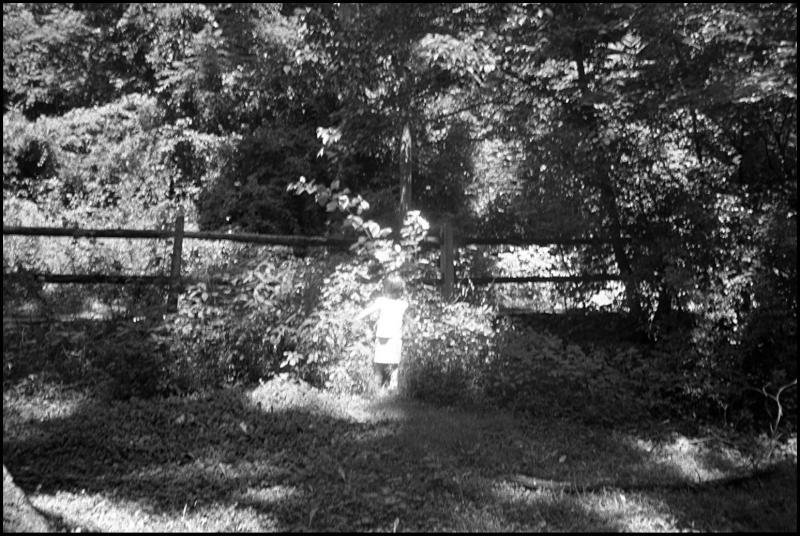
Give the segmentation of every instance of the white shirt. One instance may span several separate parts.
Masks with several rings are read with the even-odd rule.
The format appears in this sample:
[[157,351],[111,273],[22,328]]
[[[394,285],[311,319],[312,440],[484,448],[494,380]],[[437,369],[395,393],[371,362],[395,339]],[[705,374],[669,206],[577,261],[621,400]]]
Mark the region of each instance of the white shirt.
[[369,311],[377,309],[380,313],[377,323],[376,336],[380,338],[402,338],[402,326],[403,316],[408,306],[408,301],[383,297],[379,297]]

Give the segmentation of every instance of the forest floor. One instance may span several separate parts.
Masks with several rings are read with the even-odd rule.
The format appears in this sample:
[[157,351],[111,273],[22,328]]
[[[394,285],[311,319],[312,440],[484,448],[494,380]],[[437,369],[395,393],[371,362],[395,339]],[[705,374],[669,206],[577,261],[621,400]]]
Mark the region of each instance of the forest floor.
[[106,403],[68,388],[40,383],[3,388],[3,460],[18,485],[27,492],[33,505],[66,531],[535,531],[795,531],[797,527],[797,478],[796,435],[781,444],[766,463],[755,467],[755,450],[717,430],[687,435],[671,423],[639,423],[626,429],[592,426],[549,417],[532,419],[497,410],[435,407],[385,394],[374,399],[335,396],[286,379],[276,379],[255,388],[234,388],[188,397]]

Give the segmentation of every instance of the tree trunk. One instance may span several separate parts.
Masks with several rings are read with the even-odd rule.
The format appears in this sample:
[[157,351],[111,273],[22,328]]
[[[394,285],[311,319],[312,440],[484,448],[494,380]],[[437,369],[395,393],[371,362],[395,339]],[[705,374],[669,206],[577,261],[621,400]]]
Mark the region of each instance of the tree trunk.
[[401,138],[400,150],[401,154],[401,171],[400,175],[401,185],[400,211],[403,216],[411,209],[412,189],[413,163],[413,140],[410,126],[407,120],[403,127]]
[[[598,172],[597,177],[602,207],[610,221],[609,233],[615,258],[620,273],[624,280],[626,289],[626,299],[628,303],[631,315],[637,324],[641,323],[642,318],[641,303],[637,282],[633,276],[630,262],[625,248],[621,230],[621,225],[616,195],[608,170],[609,166],[602,163]],[[578,84],[583,96],[588,92],[589,80],[587,75],[581,50],[577,45],[574,50],[578,77]],[[593,115],[587,119],[592,128],[596,128],[596,121]]]
[[663,282],[659,291],[659,295],[656,310],[654,314],[654,321],[659,322],[668,320],[673,313],[672,306],[672,294],[666,284]]
[[601,171],[599,179],[599,186],[603,207],[610,221],[609,233],[616,262],[620,273],[624,280],[626,291],[626,297],[631,315],[637,323],[641,321],[642,315],[640,295],[637,282],[633,276],[631,267],[622,236],[620,219],[616,201],[616,196],[610,178],[607,173]]
[[401,238],[401,231],[407,212],[411,209],[413,166],[413,140],[411,129],[410,121],[406,120],[404,123],[400,138],[399,151],[399,178],[401,189],[398,209],[395,215],[395,219],[396,223],[393,234],[394,239],[399,241]]
[[3,532],[50,532],[53,528],[45,517],[33,507],[26,495],[14,482],[7,468],[3,464]]

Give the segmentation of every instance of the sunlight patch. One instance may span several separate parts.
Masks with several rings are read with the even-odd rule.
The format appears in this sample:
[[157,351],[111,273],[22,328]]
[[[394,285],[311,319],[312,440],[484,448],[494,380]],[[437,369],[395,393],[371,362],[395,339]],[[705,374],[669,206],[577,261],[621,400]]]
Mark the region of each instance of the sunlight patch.
[[537,521],[526,520],[543,531],[556,526],[561,530],[568,530],[573,526],[582,530],[589,529],[640,532],[657,532],[674,531],[676,526],[675,518],[664,505],[641,495],[614,490],[607,490],[588,493],[566,494],[560,491],[547,490],[533,491],[503,482],[496,482],[492,489],[493,495],[501,502],[514,507],[515,511],[529,510],[542,518]]
[[673,515],[664,509],[664,505],[637,494],[631,494],[616,490],[609,490],[608,492],[582,495],[577,502],[584,508],[609,526],[618,527],[620,531],[641,532],[670,532],[676,530],[676,521]]
[[246,392],[246,396],[251,406],[263,412],[268,412],[290,410],[305,410],[313,413],[335,417],[347,416],[346,410],[336,398],[304,382],[285,377],[275,377]]
[[84,530],[97,531],[125,531],[138,532],[146,530],[145,516],[140,505],[132,501],[125,501],[108,498],[101,494],[74,493],[60,491],[53,495],[46,495],[32,494],[29,498],[34,506],[48,513],[61,516],[68,525],[79,527]]
[[272,518],[249,506],[241,506],[237,503],[231,504],[214,504],[199,506],[187,504],[182,508],[172,512],[154,513],[151,508],[136,501],[116,499],[99,494],[59,492],[54,495],[30,495],[31,501],[36,507],[49,514],[59,516],[74,530],[101,532],[207,532],[274,531],[283,529],[279,523]]
[[37,396],[31,396],[20,393],[4,393],[3,400],[3,411],[4,431],[8,431],[8,427],[13,424],[21,424],[33,421],[45,421],[55,419],[65,419],[71,417],[86,401],[88,397],[71,393],[62,393],[58,392]]
[[631,438],[628,443],[635,448],[647,453],[651,462],[660,467],[662,472],[670,472],[690,482],[697,483],[722,478],[739,471],[746,461],[741,453],[733,449],[720,447],[714,448],[709,448],[703,439],[691,439],[679,434],[673,434],[671,440],[662,444],[656,444],[646,440]]

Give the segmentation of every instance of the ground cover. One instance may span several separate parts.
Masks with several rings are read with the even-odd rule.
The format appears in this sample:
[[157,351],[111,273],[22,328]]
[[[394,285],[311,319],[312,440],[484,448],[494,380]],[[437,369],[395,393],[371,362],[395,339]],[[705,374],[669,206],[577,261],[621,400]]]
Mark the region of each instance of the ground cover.
[[[229,388],[190,396],[108,402],[81,391],[42,383],[4,388],[4,463],[34,504],[66,530],[113,531],[343,531],[683,531],[795,530],[796,526],[796,436],[759,465],[773,470],[752,478],[733,479],[752,474],[756,452],[716,429],[688,436],[674,423],[646,423],[624,430],[540,415],[534,419],[488,408],[438,407],[388,395],[374,397],[336,396],[284,378],[277,378],[253,388]],[[520,476],[573,485],[569,488],[529,486]]]

